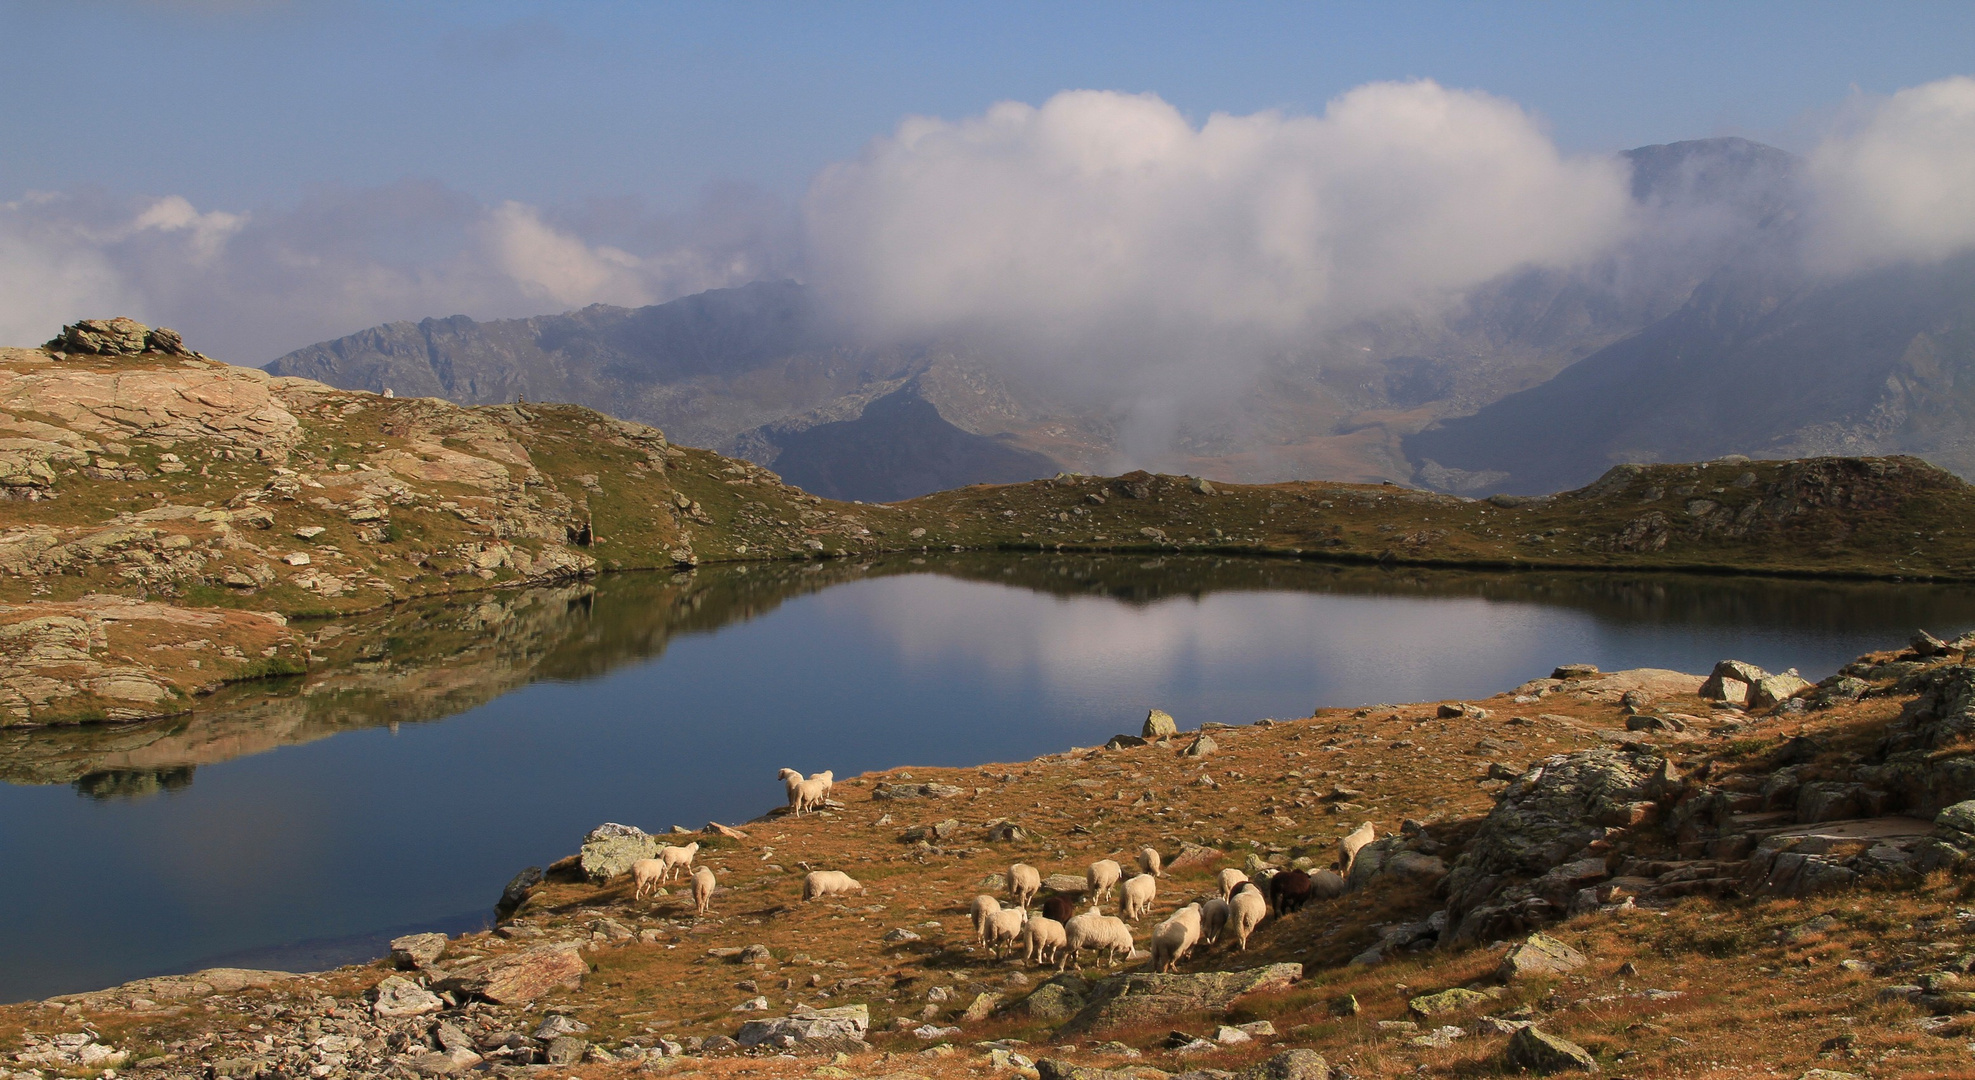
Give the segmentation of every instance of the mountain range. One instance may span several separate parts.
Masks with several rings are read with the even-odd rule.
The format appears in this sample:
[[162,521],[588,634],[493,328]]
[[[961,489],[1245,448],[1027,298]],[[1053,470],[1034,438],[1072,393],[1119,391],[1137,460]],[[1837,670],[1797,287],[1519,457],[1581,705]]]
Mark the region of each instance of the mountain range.
[[1557,490],[1585,483],[1615,464],[1719,457],[1910,453],[1975,476],[1970,380],[1975,378],[1975,257],[1832,276],[1805,269],[1800,159],[1744,139],[1711,139],[1628,150],[1637,225],[1631,238],[1588,267],[1520,270],[1475,288],[1453,307],[1364,321],[1299,346],[1226,396],[1233,404],[1181,413],[1163,453],[1124,452],[1120,404],[1062,393],[982,343],[949,339],[872,345],[834,321],[807,285],[767,281],[636,309],[598,305],[557,315],[482,322],[459,316],[387,324],[285,354],[267,369],[344,387],[483,404],[523,399],[569,401],[663,428],[673,440],[751,459],[805,488],[834,498],[890,501],[962,485],[1141,465],[1232,480],[1311,478],[1400,483],[1473,495]]

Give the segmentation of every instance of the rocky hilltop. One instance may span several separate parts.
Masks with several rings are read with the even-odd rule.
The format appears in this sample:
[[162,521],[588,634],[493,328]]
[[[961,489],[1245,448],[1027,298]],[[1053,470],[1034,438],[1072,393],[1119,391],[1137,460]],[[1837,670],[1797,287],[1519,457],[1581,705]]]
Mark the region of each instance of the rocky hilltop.
[[[1966,1075],[1975,933],[1975,635],[1948,642],[1922,632],[1907,647],[1863,656],[1820,685],[1727,659],[1705,674],[1566,665],[1489,699],[1376,706],[1195,730],[1156,710],[1137,733],[1025,762],[902,769],[841,779],[817,812],[659,835],[625,824],[601,824],[552,867],[523,870],[504,892],[493,932],[406,935],[378,963],[313,974],[216,969],[0,1008],[0,1048],[11,1069],[182,1077],[576,1075],[1024,1077],[1028,1080],[1305,1080],[1597,1073],[1624,1076],[1944,1077]],[[1090,903],[1086,865],[1109,857],[1130,867],[1148,845],[1163,856],[1149,915],[1135,922],[1133,956],[1038,964],[982,940],[968,917],[974,895],[1005,896],[1011,862],[1039,868],[1043,897]],[[1309,874],[1324,887],[1304,904],[1273,906],[1243,946],[1231,931],[1199,944],[1169,973],[1147,969],[1150,927],[1188,903],[1219,896],[1221,875]],[[705,912],[677,881],[638,896],[630,861],[690,840],[715,881]],[[803,899],[806,873],[844,869],[862,886],[854,895]],[[1339,839],[1368,821],[1375,838],[1341,863]],[[763,776],[763,806],[780,803],[780,786]]]
[[466,407],[438,399],[365,393],[219,363],[187,351],[174,335],[121,320],[79,324],[42,349],[0,349],[0,724],[136,719],[187,712],[196,696],[240,680],[295,674],[335,659],[318,630],[302,635],[287,620],[347,616],[419,598],[569,581],[612,570],[689,569],[704,562],[839,558],[931,550],[1125,551],[1254,554],[1380,564],[1508,568],[1669,569],[1942,579],[1975,578],[1975,488],[1916,459],[1821,459],[1617,467],[1592,486],[1548,497],[1475,500],[1390,486],[1310,482],[1241,486],[1140,472],[1109,478],[1069,474],[1018,484],[968,487],[893,504],[836,503],[807,493],[749,462],[672,444],[661,431],[577,406],[524,402]]

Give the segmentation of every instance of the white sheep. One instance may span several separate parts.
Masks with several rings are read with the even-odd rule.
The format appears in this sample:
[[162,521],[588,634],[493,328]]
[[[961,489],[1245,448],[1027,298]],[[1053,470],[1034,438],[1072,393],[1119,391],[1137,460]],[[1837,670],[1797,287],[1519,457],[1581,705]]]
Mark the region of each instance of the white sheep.
[[1233,868],[1225,868],[1219,872],[1218,879],[1221,894],[1224,899],[1230,898],[1236,888],[1249,880],[1247,875],[1243,871]]
[[692,893],[696,914],[705,915],[710,909],[711,902],[717,883],[716,876],[711,869],[701,866],[694,871],[692,877]]
[[1200,939],[1202,908],[1197,902],[1181,908],[1154,929],[1150,944],[1151,957],[1150,970],[1157,972],[1170,972]]
[[662,881],[665,865],[662,860],[655,858],[634,860],[630,868],[635,883],[634,900],[642,900],[648,890],[658,888]]
[[1339,843],[1340,855],[1338,873],[1348,878],[1358,852],[1375,839],[1375,829],[1372,822],[1364,822],[1355,830],[1341,839]]
[[812,871],[805,876],[802,897],[804,901],[820,898],[847,895],[864,891],[864,886],[842,871]]
[[1142,849],[1139,853],[1137,859],[1138,864],[1142,871],[1155,877],[1162,877],[1162,858],[1157,850],[1149,846]]
[[785,785],[787,796],[787,804],[790,810],[796,809],[799,799],[799,787],[804,778],[802,774],[790,768],[783,768],[777,773],[778,777]]
[[1229,900],[1231,919],[1239,950],[1245,951],[1248,939],[1268,913],[1268,904],[1262,892],[1251,883],[1238,889]]
[[1049,960],[1058,958],[1065,945],[1066,931],[1063,923],[1041,916],[1030,917],[1024,926],[1018,944],[1022,947],[1025,960],[1031,964],[1046,964]]
[[1201,938],[1209,943],[1217,942],[1227,924],[1230,917],[1230,907],[1227,901],[1219,896],[1208,900],[1202,905],[1201,928]]
[[974,898],[970,906],[970,919],[974,927],[977,938],[982,944],[986,944],[986,920],[988,916],[1002,909],[999,901],[990,895],[982,894]]
[[994,950],[997,956],[1004,954],[1005,948],[1015,946],[1028,919],[1028,913],[1024,908],[1014,907],[997,910],[986,917],[984,939],[986,945]]
[[689,875],[696,854],[700,847],[700,843],[696,841],[683,846],[661,846],[656,857],[662,864],[661,882],[669,880],[676,869],[682,876]]
[[1115,860],[1105,859],[1090,863],[1086,875],[1090,899],[1101,900],[1110,894],[1122,877],[1122,867]]
[[793,784],[795,795],[794,813],[799,817],[804,810],[815,810],[821,808],[833,787],[833,774],[829,771],[825,771]]
[[1016,906],[1025,908],[1034,898],[1041,888],[1041,876],[1038,868],[1022,863],[1016,863],[1009,866],[1006,887]]
[[1138,874],[1125,881],[1120,889],[1121,903],[1121,913],[1126,920],[1133,922],[1150,911],[1156,895],[1156,880],[1151,874]]
[[1065,943],[1059,963],[1059,972],[1082,950],[1103,951],[1108,961],[1114,956],[1129,956],[1134,947],[1129,926],[1117,917],[1100,915],[1093,907],[1092,911],[1074,916],[1065,925]]

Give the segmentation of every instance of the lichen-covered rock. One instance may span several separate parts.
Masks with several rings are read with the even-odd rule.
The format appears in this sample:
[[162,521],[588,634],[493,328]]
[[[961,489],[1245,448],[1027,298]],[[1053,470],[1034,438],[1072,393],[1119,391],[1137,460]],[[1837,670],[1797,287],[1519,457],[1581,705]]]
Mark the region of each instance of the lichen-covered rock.
[[1265,989],[1284,989],[1302,977],[1302,964],[1280,963],[1246,970],[1174,974],[1134,972],[1101,981],[1092,988],[1087,1005],[1062,1029],[1067,1032],[1082,1032],[1118,1024],[1148,1021],[1182,1013],[1222,1011],[1239,996]]
[[372,1005],[373,1012],[380,1018],[394,1019],[440,1012],[444,1007],[443,1001],[436,995],[401,976],[392,975],[386,978],[377,985]]
[[621,874],[628,873],[633,863],[639,860],[656,857],[661,842],[637,828],[612,822],[601,825],[586,835],[578,855],[579,866],[586,879],[595,884],[602,884]]
[[448,939],[444,933],[419,933],[399,937],[391,940],[389,958],[393,964],[401,968],[414,968],[426,966],[437,960],[447,947]]
[[1162,709],[1150,709],[1142,729],[1142,737],[1148,740],[1170,737],[1177,734],[1177,727],[1174,718]]
[[1699,691],[1699,696],[1740,706],[1749,704],[1748,698],[1751,688],[1770,674],[1756,665],[1734,660],[1722,660],[1715,665],[1710,675],[1702,684]]
[[1510,785],[1451,869],[1446,882],[1452,931],[1443,941],[1459,944],[1516,936],[1558,917],[1601,859],[1587,845],[1606,838],[1608,829],[1632,827],[1655,819],[1661,801],[1678,791],[1679,778],[1665,758],[1655,754],[1600,747],[1551,757]]
[[1408,1009],[1417,1016],[1427,1017],[1473,1007],[1488,1003],[1493,1000],[1487,993],[1457,987],[1431,994],[1417,996],[1409,1000]]
[[1084,1008],[1090,988],[1088,983],[1073,975],[1064,974],[1052,978],[1039,985],[1024,998],[1008,1007],[1008,1011],[1043,1023],[1061,1023],[1068,1020]]
[[1747,703],[1751,708],[1758,709],[1772,708],[1802,691],[1810,688],[1811,684],[1792,669],[1783,673],[1767,675],[1751,684]]
[[1297,1048],[1283,1051],[1237,1074],[1240,1080],[1330,1080],[1332,1073],[1325,1058],[1313,1050]]
[[1584,967],[1589,961],[1583,954],[1558,939],[1539,932],[1509,948],[1496,972],[1497,977],[1505,981],[1535,976],[1561,975]]
[[790,1016],[750,1021],[744,1024],[735,1038],[742,1047],[767,1046],[780,1049],[823,1049],[821,1043],[841,1044],[863,1039],[869,1027],[868,1008],[861,1004],[824,1009],[798,1006]]
[[1512,1068],[1525,1069],[1542,1075],[1568,1071],[1597,1072],[1598,1068],[1595,1058],[1583,1047],[1530,1026],[1522,1029],[1510,1037],[1505,1053],[1507,1064]]

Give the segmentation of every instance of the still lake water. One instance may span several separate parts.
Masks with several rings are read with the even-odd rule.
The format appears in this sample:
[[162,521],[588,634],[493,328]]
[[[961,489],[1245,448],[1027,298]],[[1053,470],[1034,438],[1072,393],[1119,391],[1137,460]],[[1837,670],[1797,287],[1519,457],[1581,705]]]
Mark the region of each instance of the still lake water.
[[590,827],[609,819],[653,829],[751,818],[782,801],[777,768],[850,774],[904,764],[957,765],[1019,760],[1136,731],[1148,707],[1169,709],[1184,726],[1305,715],[1314,707],[1490,695],[1570,661],[1702,671],[1725,656],[1821,678],[1864,650],[1894,646],[1919,626],[1947,636],[1975,625],[1975,588],[1643,575],[1495,574],[1375,570],[1261,559],[956,556],[944,559],[706,569],[692,575],[621,575],[579,588],[496,594],[390,613],[326,643],[366,641],[365,660],[304,684],[231,692],[191,719],[113,728],[0,732],[0,861],[15,882],[0,943],[0,1002],[100,987],[141,976],[221,964],[309,969],[367,958],[391,933],[480,926],[505,882],[520,868],[569,854]]

